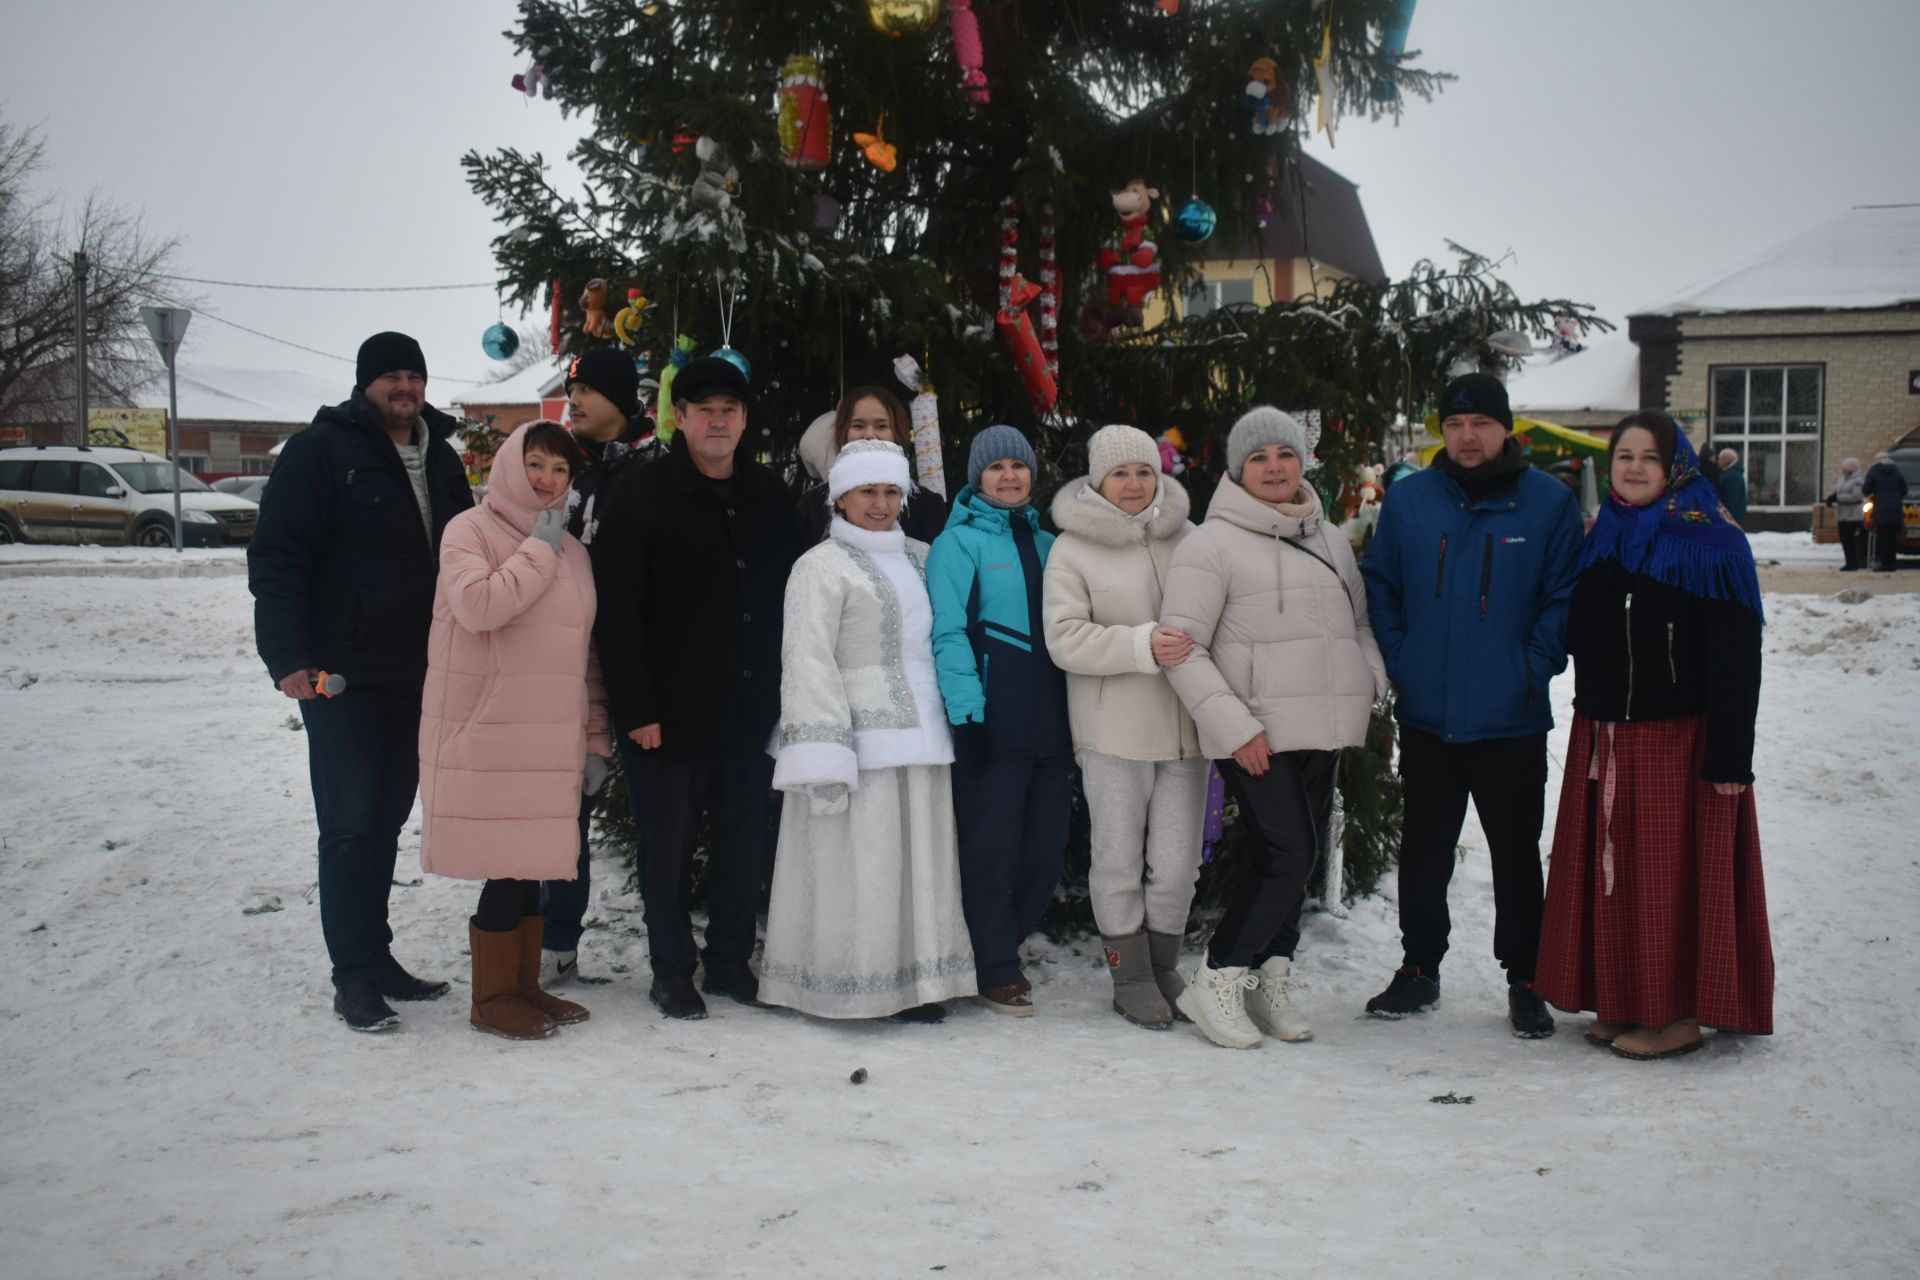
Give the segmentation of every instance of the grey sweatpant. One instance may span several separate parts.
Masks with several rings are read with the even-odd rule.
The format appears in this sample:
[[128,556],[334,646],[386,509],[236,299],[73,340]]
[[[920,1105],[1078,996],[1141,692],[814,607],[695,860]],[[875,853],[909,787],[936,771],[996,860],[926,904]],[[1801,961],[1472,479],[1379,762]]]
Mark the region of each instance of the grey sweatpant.
[[1134,761],[1084,749],[1077,753],[1090,815],[1091,833],[1090,901],[1097,926],[1104,937],[1122,937],[1142,931],[1183,934],[1196,884],[1201,853],[1209,762],[1203,758],[1161,761]]

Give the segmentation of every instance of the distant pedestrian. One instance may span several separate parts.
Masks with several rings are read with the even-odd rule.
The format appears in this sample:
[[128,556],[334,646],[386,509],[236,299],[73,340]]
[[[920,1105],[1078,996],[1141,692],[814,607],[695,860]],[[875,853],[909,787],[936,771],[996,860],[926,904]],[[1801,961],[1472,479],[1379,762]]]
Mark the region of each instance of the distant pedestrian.
[[1888,452],[1876,454],[1875,463],[1867,472],[1863,482],[1864,499],[1873,505],[1871,527],[1876,562],[1874,572],[1894,572],[1897,566],[1898,547],[1904,536],[1904,506],[1909,484]]
[[1858,458],[1848,457],[1840,465],[1840,476],[1827,501],[1835,505],[1836,526],[1843,553],[1843,572],[1853,572],[1862,568],[1865,560],[1866,530],[1864,519],[1864,478]]
[[1747,516],[1748,498],[1747,477],[1739,455],[1733,448],[1721,448],[1717,456],[1719,472],[1715,484],[1719,496],[1736,523],[1744,528]]

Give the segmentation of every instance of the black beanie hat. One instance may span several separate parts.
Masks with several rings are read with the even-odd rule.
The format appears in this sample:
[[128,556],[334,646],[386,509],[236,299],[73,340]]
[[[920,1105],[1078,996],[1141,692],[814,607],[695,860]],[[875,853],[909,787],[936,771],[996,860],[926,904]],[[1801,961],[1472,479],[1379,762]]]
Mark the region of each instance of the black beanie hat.
[[751,389],[746,377],[734,363],[722,357],[710,356],[689,361],[675,376],[670,393],[675,404],[694,403],[712,394],[726,394],[734,396],[745,406],[751,405]]
[[1513,418],[1506,387],[1490,374],[1476,372],[1455,377],[1446,387],[1439,402],[1439,414],[1442,422],[1448,417],[1460,414],[1480,414],[1496,420],[1510,433],[1513,429]]
[[356,364],[356,390],[364,390],[369,383],[386,374],[398,370],[417,371],[424,379],[428,374],[423,352],[417,341],[405,334],[388,331],[375,334],[364,341],[358,350]]
[[574,357],[568,366],[566,385],[569,390],[577,383],[587,386],[608,399],[628,420],[637,417],[641,412],[638,397],[638,371],[632,358],[611,347],[596,347]]

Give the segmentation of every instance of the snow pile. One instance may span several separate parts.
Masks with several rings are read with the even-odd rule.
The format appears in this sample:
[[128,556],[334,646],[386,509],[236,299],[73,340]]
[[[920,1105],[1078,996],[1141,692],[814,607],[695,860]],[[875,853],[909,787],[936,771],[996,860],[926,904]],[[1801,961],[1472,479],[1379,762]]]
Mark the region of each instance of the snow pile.
[[[1397,1025],[1360,1014],[1398,957],[1391,893],[1355,904],[1351,920],[1311,917],[1296,972],[1317,1040],[1241,1053],[1211,1048],[1188,1028],[1148,1034],[1114,1017],[1096,944],[1036,951],[1037,1018],[1021,1022],[962,1006],[943,1026],[835,1025],[717,1002],[705,1023],[665,1023],[645,1002],[645,938],[615,850],[600,852],[582,969],[612,981],[573,989],[594,1020],[539,1045],[496,1042],[465,1026],[465,924],[475,887],[419,876],[415,824],[404,835],[392,907],[399,955],[418,971],[457,981],[447,1002],[403,1008],[399,1032],[353,1037],[331,1017],[317,910],[304,734],[254,658],[244,580],[38,577],[0,582],[0,900],[0,1067],[9,1083],[0,1254],[19,1275],[1175,1275],[1199,1268],[1218,1275],[1890,1275],[1910,1271],[1920,1223],[1913,1196],[1917,958],[1911,767],[1920,745],[1920,595],[1771,597],[1757,773],[1780,984],[1775,1038],[1710,1037],[1708,1052],[1668,1064],[1627,1064],[1582,1043],[1571,1015],[1553,1040],[1520,1043],[1505,1032],[1484,839],[1470,817],[1452,900],[1456,925],[1442,1009]],[[1552,760],[1564,758],[1571,680],[1556,681]]]
[[[353,375],[343,371],[338,377],[324,378],[294,371],[211,365],[180,359],[176,371],[179,416],[182,422],[225,421],[248,423],[309,424],[319,408],[346,400],[353,389]],[[168,383],[164,374],[137,392],[133,397],[138,407],[165,409],[168,405]]]
[[1530,357],[1508,380],[1508,394],[1513,411],[1551,419],[1553,411],[1616,411],[1623,416],[1635,410],[1640,402],[1638,348],[1622,330],[1596,337],[1581,351],[1551,359],[1544,356]]

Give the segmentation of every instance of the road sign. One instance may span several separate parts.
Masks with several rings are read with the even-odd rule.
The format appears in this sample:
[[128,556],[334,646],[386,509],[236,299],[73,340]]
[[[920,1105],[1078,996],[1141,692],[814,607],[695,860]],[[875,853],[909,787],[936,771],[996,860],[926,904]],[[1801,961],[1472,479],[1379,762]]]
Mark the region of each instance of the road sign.
[[192,312],[185,308],[141,306],[140,314],[165,363],[171,368],[176,353],[186,331]]

